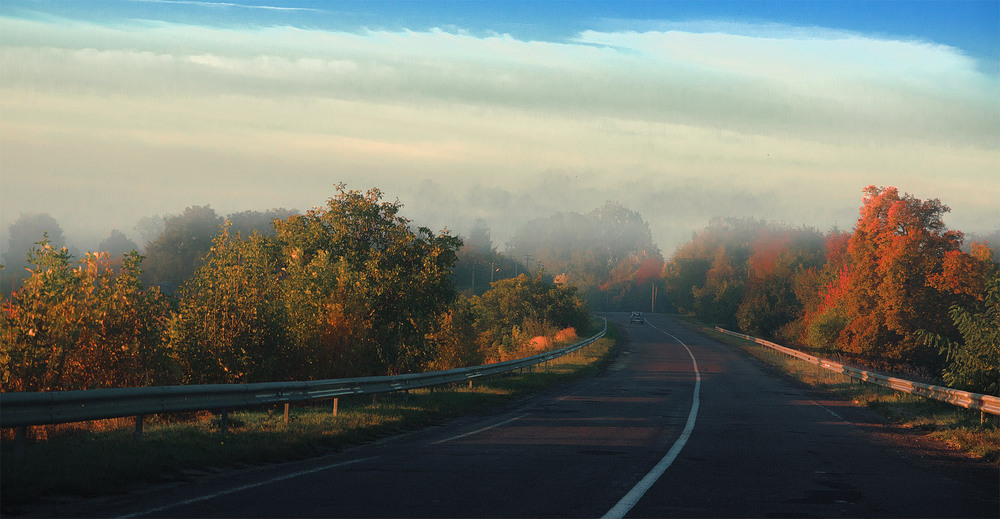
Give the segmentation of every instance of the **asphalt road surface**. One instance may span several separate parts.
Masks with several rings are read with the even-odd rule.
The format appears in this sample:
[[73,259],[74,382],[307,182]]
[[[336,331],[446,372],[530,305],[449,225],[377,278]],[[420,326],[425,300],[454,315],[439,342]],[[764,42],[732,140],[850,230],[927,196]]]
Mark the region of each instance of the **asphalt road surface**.
[[786,379],[740,350],[711,340],[667,316],[649,315],[647,325],[627,324],[627,314],[614,314],[624,341],[619,356],[602,375],[538,395],[500,414],[465,419],[312,460],[216,474],[193,482],[76,504],[68,509],[35,512],[77,516],[150,517],[999,517],[1000,470],[969,459],[886,424],[866,410],[824,396]]

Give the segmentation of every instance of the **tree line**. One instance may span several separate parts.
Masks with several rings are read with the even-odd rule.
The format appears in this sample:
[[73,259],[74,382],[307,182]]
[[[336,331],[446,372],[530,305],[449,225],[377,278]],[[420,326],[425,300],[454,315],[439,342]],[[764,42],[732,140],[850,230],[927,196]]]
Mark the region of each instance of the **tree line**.
[[866,187],[857,223],[852,232],[833,230],[824,235],[812,229],[790,228],[753,220],[716,220],[679,249],[665,265],[661,281],[665,294],[677,311],[752,335],[775,339],[875,368],[916,372],[960,388],[997,394],[1000,378],[1000,269],[986,243],[972,243],[968,251],[962,251],[964,233],[947,229],[942,218],[950,209],[938,199],[920,200],[893,187]]
[[[282,377],[307,378],[393,373],[468,365],[530,353],[536,337],[554,337],[559,328],[585,326],[584,302],[595,310],[659,310],[696,315],[702,320],[878,369],[915,373],[963,388],[996,393],[1000,361],[997,263],[986,242],[964,246],[965,236],[942,223],[949,208],[936,199],[921,200],[890,187],[866,187],[856,226],[850,231],[821,232],[749,219],[715,220],[665,261],[641,215],[612,201],[587,213],[560,213],[525,223],[499,253],[485,221],[478,220],[464,239],[415,227],[398,215],[401,204],[381,202],[381,192],[345,191],[342,185],[326,207],[301,214],[283,209],[219,216],[209,207],[190,207],[182,215],[146,221],[146,256],[91,254],[76,262],[62,248],[46,242],[34,251],[34,274],[5,305],[4,345],[33,340],[41,328],[13,323],[15,316],[68,313],[64,323],[45,330],[49,346],[35,348],[56,371],[88,357],[84,352],[120,344],[100,362],[122,372],[122,384],[261,380]],[[77,354],[65,353],[53,344],[80,344]],[[100,333],[72,322],[111,326]],[[101,376],[73,383],[94,386]],[[149,317],[121,317],[126,310]],[[25,363],[40,371],[40,359]]]
[[[30,274],[21,287],[3,300],[0,315],[0,359],[3,391],[39,391],[191,383],[243,383],[278,380],[298,380],[391,374],[474,365],[522,356],[589,327],[589,311],[574,287],[554,284],[542,276],[524,274],[496,282],[480,295],[460,296],[452,276],[463,240],[444,232],[436,234],[400,216],[401,203],[384,202],[380,190],[351,191],[340,185],[324,207],[275,219],[269,232],[237,230],[232,220],[221,221],[205,255],[194,264],[175,265],[174,272],[192,271],[169,295],[156,283],[143,282],[143,256],[132,250],[117,264],[108,252],[84,254],[79,260],[45,236],[30,253]],[[196,248],[200,245],[170,238],[166,228],[157,242]],[[203,218],[187,218],[186,222],[211,222],[214,215],[197,208]],[[146,253],[157,254],[156,241]]]

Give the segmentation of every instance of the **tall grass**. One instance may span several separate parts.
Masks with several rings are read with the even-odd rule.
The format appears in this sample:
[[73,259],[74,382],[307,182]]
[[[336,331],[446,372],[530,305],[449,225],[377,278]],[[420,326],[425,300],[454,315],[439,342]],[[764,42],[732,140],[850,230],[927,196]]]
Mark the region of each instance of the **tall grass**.
[[134,423],[130,418],[30,428],[31,441],[21,462],[14,462],[14,431],[4,430],[0,444],[0,494],[4,511],[54,495],[94,496],[124,492],[134,485],[182,480],[207,472],[310,457],[400,432],[446,421],[459,416],[489,411],[550,387],[597,372],[612,355],[616,334],[609,324],[608,336],[577,352],[529,370],[458,385],[375,396],[340,398],[336,417],[333,413],[333,400],[293,406],[286,424],[283,405],[229,412],[226,433],[220,432],[220,416],[209,412],[146,417],[142,441],[133,439]]

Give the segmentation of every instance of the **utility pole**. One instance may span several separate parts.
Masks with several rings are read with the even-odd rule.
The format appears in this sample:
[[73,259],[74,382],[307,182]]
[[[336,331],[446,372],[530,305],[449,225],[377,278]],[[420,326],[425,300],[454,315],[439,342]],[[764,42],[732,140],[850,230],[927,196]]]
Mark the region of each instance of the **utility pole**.
[[652,286],[652,294],[651,309],[650,313],[655,313],[655,303],[656,299],[657,287],[653,281]]

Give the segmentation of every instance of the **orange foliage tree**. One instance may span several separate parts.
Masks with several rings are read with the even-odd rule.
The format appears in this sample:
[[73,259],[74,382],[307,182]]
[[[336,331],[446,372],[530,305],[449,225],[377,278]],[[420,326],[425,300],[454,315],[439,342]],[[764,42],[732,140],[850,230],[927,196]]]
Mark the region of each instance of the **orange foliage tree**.
[[827,332],[842,350],[878,362],[902,363],[936,370],[942,367],[942,360],[935,348],[928,347],[916,331],[922,329],[948,337],[955,337],[956,331],[948,315],[948,306],[957,301],[956,296],[975,297],[976,286],[982,286],[983,261],[959,251],[963,236],[961,232],[947,229],[941,217],[950,209],[937,199],[920,200],[893,187],[867,186],[864,191],[865,195],[856,227],[848,242],[846,260],[835,279],[825,286],[824,296],[825,313],[839,315],[836,321],[825,321],[835,329]]

